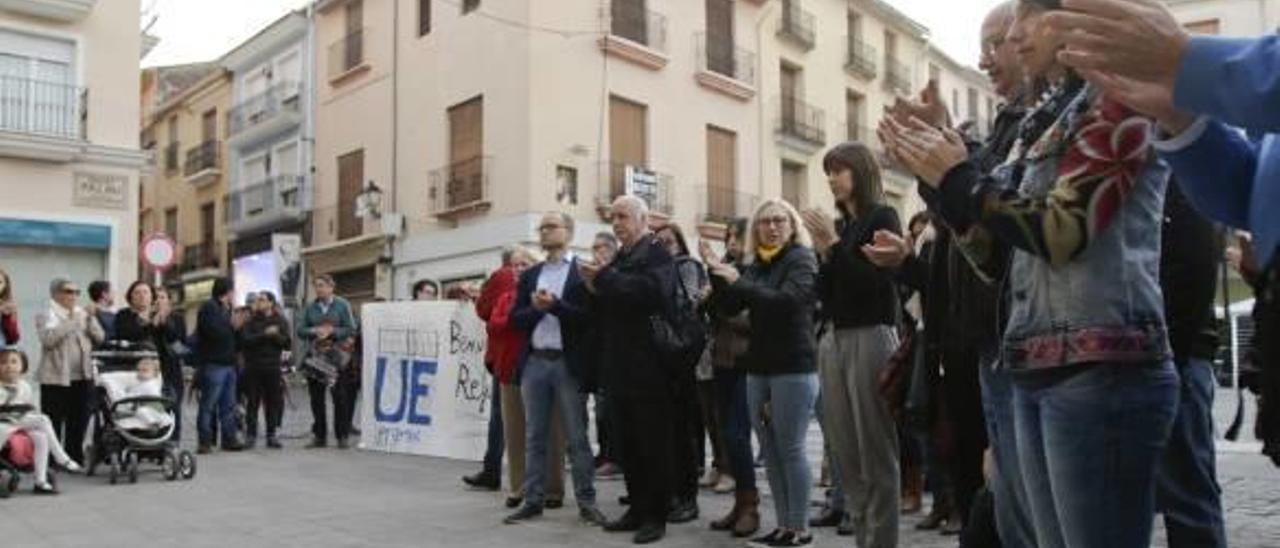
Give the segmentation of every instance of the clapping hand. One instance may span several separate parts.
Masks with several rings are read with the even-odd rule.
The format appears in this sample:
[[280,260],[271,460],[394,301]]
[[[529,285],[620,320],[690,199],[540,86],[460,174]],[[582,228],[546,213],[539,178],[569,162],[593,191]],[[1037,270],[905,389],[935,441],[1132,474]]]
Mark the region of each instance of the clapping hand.
[[906,238],[886,230],[877,230],[874,235],[872,243],[862,246],[862,251],[869,261],[881,268],[896,268],[902,265],[912,252],[911,242]]
[[732,286],[740,278],[740,274],[736,267],[732,265],[723,263],[718,263],[711,266],[710,271],[712,275],[719,277]]
[[909,125],[903,125],[889,116],[882,120],[878,133],[886,148],[894,158],[931,187],[938,188],[946,174],[953,168],[967,160],[968,152],[961,136],[951,129],[937,129],[915,117],[911,118]]
[[840,240],[835,228],[835,221],[828,213],[816,208],[809,208],[801,211],[801,217],[805,226],[809,231],[813,240],[815,249],[820,254],[825,254]]
[[540,289],[532,294],[532,304],[534,308],[540,311],[545,312],[549,311],[554,305],[556,301],[556,296],[544,289]]
[[699,241],[699,252],[700,256],[709,269],[722,262],[719,256],[716,254],[709,241],[703,239]]
[[906,126],[911,118],[918,118],[933,127],[938,128],[948,127],[950,118],[947,106],[941,97],[937,80],[930,80],[926,86],[921,92],[918,100],[899,98],[895,100],[894,104],[885,108],[886,114]]

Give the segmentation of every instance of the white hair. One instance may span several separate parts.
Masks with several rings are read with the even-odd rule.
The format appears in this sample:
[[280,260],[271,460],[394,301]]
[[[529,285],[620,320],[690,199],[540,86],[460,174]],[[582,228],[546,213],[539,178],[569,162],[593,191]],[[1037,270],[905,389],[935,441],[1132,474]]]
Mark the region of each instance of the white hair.
[[633,195],[621,195],[614,202],[614,206],[622,206],[634,214],[641,220],[648,220],[649,210],[647,203],[642,199]]

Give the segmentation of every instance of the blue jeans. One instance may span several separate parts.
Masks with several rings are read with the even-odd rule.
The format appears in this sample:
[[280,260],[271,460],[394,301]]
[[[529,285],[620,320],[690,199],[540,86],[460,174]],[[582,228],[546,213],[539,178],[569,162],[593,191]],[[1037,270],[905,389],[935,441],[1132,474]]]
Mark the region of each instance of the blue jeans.
[[1178,411],[1158,475],[1156,498],[1157,508],[1164,516],[1169,546],[1173,548],[1193,547],[1204,548],[1226,547],[1221,499],[1221,490],[1217,481],[1212,411],[1215,386],[1215,380],[1211,363],[1201,359],[1191,359],[1177,363],[1182,383]]
[[526,459],[524,491],[526,506],[541,508],[545,500],[546,462],[551,417],[554,406],[558,406],[563,422],[566,444],[569,454],[576,499],[580,507],[595,507],[596,493],[594,487],[594,460],[587,437],[586,420],[578,382],[568,371],[564,359],[546,359],[530,355],[524,367],[521,378],[521,391],[526,417]]
[[1003,370],[995,370],[997,357],[985,357],[979,367],[979,379],[981,384],[983,408],[994,471],[988,485],[994,498],[994,510],[997,530],[1002,545],[1007,548],[1032,548],[1036,547],[1035,534],[1028,511],[1029,506],[1018,459],[1018,450],[1015,426],[1011,373]]
[[491,474],[495,477],[501,478],[501,468],[504,446],[501,399],[500,394],[500,385],[497,377],[493,375],[490,400],[490,415],[488,423],[488,436],[486,450],[483,462],[483,472]]
[[200,378],[202,392],[199,404],[198,420],[199,440],[201,445],[213,445],[213,425],[215,406],[224,447],[235,442],[237,429],[235,417],[235,408],[237,385],[237,373],[234,367],[229,365],[205,364],[200,371]]
[[728,468],[735,481],[735,490],[739,492],[753,492],[757,490],[751,443],[751,424],[747,401],[746,374],[739,370],[723,368],[715,371],[714,381],[717,389],[716,400],[719,407]]
[[1041,548],[1081,547],[1100,548],[1149,546],[1153,522],[1157,465],[1162,457],[1178,405],[1179,379],[1172,362],[1152,363],[1100,363],[1051,370],[1014,373],[1013,382],[1014,412],[1019,459],[1038,544]]
[[[806,437],[818,391],[818,380],[815,372],[800,374],[766,375],[749,374],[747,378],[747,396],[751,419],[765,455],[767,476],[773,494],[778,527],[796,530],[807,530],[807,513],[812,477],[806,454]],[[770,407],[767,421],[762,414],[766,403]]]

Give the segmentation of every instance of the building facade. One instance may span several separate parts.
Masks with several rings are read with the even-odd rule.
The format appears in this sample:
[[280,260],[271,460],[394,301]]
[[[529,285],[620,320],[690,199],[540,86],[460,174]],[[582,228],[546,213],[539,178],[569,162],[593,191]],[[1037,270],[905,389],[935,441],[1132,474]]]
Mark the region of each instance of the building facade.
[[[214,279],[228,272],[224,198],[226,193],[226,116],[231,104],[231,75],[214,62],[145,69],[142,74],[142,147],[151,152],[152,164],[142,179],[139,240],[162,234],[173,239],[177,246],[176,264],[160,276],[176,301],[188,312],[189,320],[194,320],[195,310],[210,296]],[[139,263],[139,278],[155,280],[155,274]]]
[[1280,32],[1280,0],[1164,0],[1181,23],[1192,32],[1237,37],[1254,37],[1272,33]]
[[138,144],[139,123],[137,69],[142,48],[138,0],[100,2],[93,0],[13,0],[0,3],[0,197],[0,267],[11,275],[24,333],[20,347],[38,357],[39,344],[31,322],[36,313],[49,307],[48,282],[55,276],[65,276],[84,288],[94,279],[110,280],[116,288],[133,280],[137,272],[138,178],[146,159]]

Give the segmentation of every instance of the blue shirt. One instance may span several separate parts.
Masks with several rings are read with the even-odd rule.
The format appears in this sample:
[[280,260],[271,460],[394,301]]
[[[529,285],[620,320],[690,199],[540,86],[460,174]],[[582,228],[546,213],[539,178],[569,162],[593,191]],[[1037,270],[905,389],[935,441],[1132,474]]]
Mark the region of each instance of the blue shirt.
[[[548,261],[543,263],[536,284],[536,290],[544,290],[554,295],[558,299],[562,297],[572,264],[572,257],[567,254],[558,261],[554,263]],[[564,350],[563,345],[560,321],[554,314],[545,314],[534,329],[532,336],[532,348],[539,350]]]
[[[1280,216],[1269,210],[1280,203],[1280,38],[1274,35],[1256,39],[1193,37],[1182,58],[1174,91],[1174,102],[1179,109],[1203,115],[1201,119],[1177,137],[1155,144],[1162,157],[1173,167],[1184,192],[1200,211],[1213,219],[1252,232],[1254,245],[1261,266],[1272,264],[1280,238]],[[1227,125],[1247,129],[1258,138],[1249,139]]]

